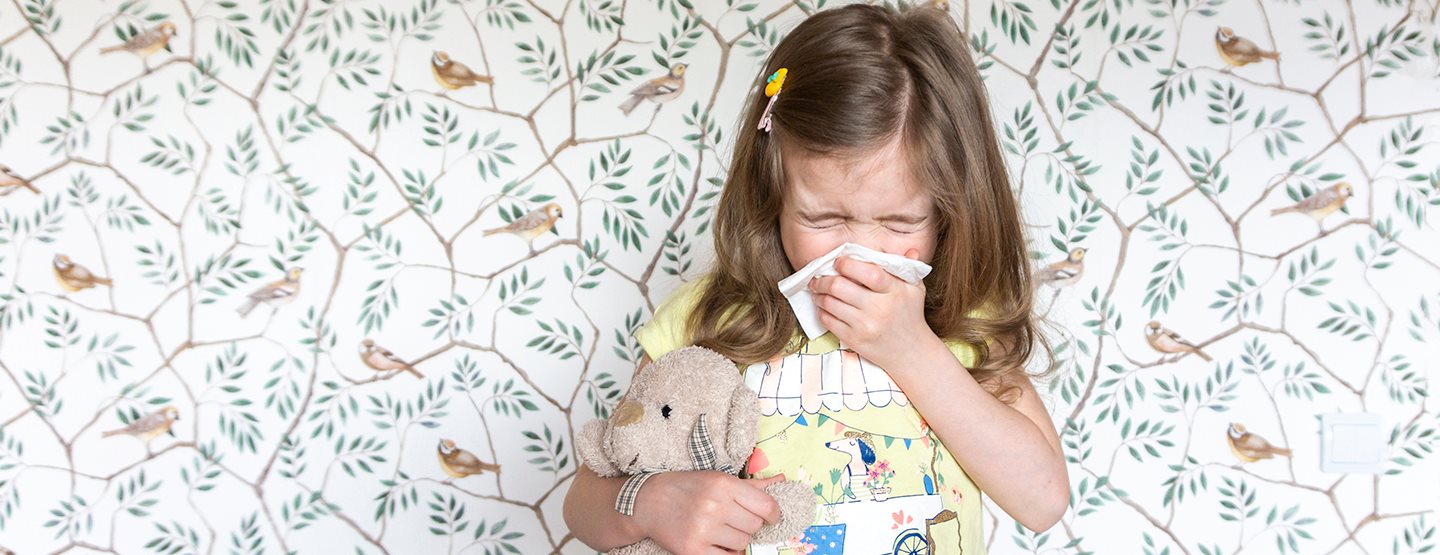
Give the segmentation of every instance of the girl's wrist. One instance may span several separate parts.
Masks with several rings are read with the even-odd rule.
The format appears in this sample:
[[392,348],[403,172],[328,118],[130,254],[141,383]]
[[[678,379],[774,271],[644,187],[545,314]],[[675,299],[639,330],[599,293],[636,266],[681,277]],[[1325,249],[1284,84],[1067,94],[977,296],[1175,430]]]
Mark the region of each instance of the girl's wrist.
[[873,360],[876,364],[886,369],[887,373],[900,379],[914,375],[918,377],[917,372],[923,372],[923,369],[936,368],[948,358],[953,360],[953,355],[943,340],[927,327],[924,332],[912,335],[905,347],[897,352],[893,360],[885,361]]
[[653,506],[657,503],[664,503],[659,499],[664,496],[664,489],[668,482],[667,473],[662,472],[653,476],[647,480],[636,495],[634,515],[622,519],[622,523],[627,527],[627,535],[636,536],[643,538],[650,537],[649,524]]
[[928,326],[918,332],[910,333],[899,332],[895,336],[896,345],[882,353],[878,353],[875,357],[865,356],[872,362],[884,368],[889,372],[893,372],[892,368],[901,371],[911,368],[922,367],[924,361],[938,348],[948,351],[941,339]]

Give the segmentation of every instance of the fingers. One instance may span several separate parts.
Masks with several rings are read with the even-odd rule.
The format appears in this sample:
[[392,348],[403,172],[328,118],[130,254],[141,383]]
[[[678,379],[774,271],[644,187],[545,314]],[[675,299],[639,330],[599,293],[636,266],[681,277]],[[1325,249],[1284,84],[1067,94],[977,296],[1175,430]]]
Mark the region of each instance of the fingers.
[[887,293],[893,288],[897,279],[886,270],[875,264],[845,256],[836,259],[835,268],[837,272],[865,288],[878,293]]
[[779,521],[780,517],[779,507],[773,498],[762,489],[758,489],[754,487],[737,488],[735,499],[744,509],[761,518],[767,523],[775,523]]
[[809,288],[815,295],[816,304],[820,303],[822,297],[833,297],[835,300],[858,308],[862,304],[863,296],[871,292],[859,284],[845,276],[826,276],[813,279]]
[[[834,295],[818,294],[814,296],[814,303],[820,310],[822,320],[827,316],[841,322],[860,322],[862,312],[860,308],[845,301]],[[833,331],[828,322],[822,322]]]
[[[736,512],[727,523],[731,526],[751,535],[757,532],[765,523],[762,517],[745,509]],[[763,493],[769,485],[785,481],[787,477],[782,473],[768,478],[743,480],[743,482]]]
[[751,541],[752,534],[747,533],[729,526],[722,526],[714,531],[714,540],[717,546],[728,551],[735,552],[743,552]]
[[759,516],[737,507],[733,514],[729,515],[725,523],[729,527],[733,528],[745,533],[748,536],[752,536],[765,525],[764,520]]

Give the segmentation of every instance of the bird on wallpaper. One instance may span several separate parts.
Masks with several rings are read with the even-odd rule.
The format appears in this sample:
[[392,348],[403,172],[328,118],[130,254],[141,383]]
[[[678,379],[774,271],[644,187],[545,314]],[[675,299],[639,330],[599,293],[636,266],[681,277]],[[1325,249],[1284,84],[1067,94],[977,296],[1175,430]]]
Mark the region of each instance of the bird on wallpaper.
[[166,21],[159,24],[159,25],[138,33],[120,45],[101,48],[99,53],[104,54],[120,51],[125,51],[134,53],[142,58],[146,58],[162,49],[168,49],[170,39],[178,34],[177,27],[173,22]]
[[1279,60],[1279,52],[1263,50],[1251,40],[1235,35],[1232,28],[1221,26],[1216,30],[1215,37],[1216,48],[1223,61],[1230,67],[1239,67],[1266,59]]
[[271,283],[257,290],[249,295],[247,301],[237,309],[241,316],[247,316],[257,306],[261,303],[265,303],[276,306],[291,302],[298,294],[300,290],[300,277],[303,269],[299,267],[293,267],[287,273],[286,277]]
[[1150,346],[1161,353],[1176,354],[1189,352],[1195,354],[1207,362],[1214,360],[1193,344],[1183,339],[1176,333],[1161,326],[1160,322],[1152,320],[1146,326],[1145,331],[1146,339]]
[[28,189],[33,193],[41,194],[29,181],[22,178],[6,165],[0,163],[0,196],[7,196],[22,187]]
[[1051,264],[1037,271],[1034,277],[1037,286],[1047,284],[1057,288],[1069,286],[1077,282],[1083,274],[1084,268],[1084,258],[1088,249],[1078,247],[1071,250],[1066,259]]
[[662,104],[676,98],[682,94],[685,82],[684,77],[689,64],[678,63],[671,66],[668,74],[651,80],[637,87],[631,91],[628,99],[619,106],[624,115],[629,115],[642,101],[648,99],[657,104]]
[[562,214],[561,206],[556,203],[550,203],[532,211],[503,227],[485,230],[483,236],[489,236],[501,233],[512,233],[526,240],[531,252],[534,252],[533,242],[535,238],[547,232],[551,231]]
[[424,375],[419,372],[413,366],[397,356],[390,350],[376,344],[373,340],[366,338],[360,344],[360,354],[362,361],[370,368],[378,372],[386,372],[405,371],[411,373],[418,379],[424,379]]
[[1271,216],[1293,212],[1304,213],[1319,223],[1326,217],[1341,208],[1348,199],[1354,195],[1353,187],[1347,182],[1341,181],[1330,187],[1320,191],[1290,206],[1275,209],[1271,211]]
[[448,90],[455,90],[480,83],[493,84],[493,77],[476,73],[463,63],[451,60],[448,54],[442,51],[433,51],[431,62],[432,72],[437,82],[444,88]]
[[457,447],[454,441],[447,439],[441,439],[438,445],[437,454],[439,462],[445,473],[454,478],[462,478],[474,475],[479,475],[485,472],[500,473],[500,465],[482,462],[473,454]]
[[101,437],[109,437],[117,435],[130,435],[138,438],[147,443],[162,434],[169,433],[173,436],[171,429],[173,423],[179,419],[179,411],[173,406],[166,406],[161,409],[129,423],[126,427],[103,432]]
[[94,287],[97,285],[112,286],[112,279],[99,277],[83,266],[73,262],[67,255],[57,253],[53,259],[53,270],[59,284],[67,291],[76,292]]
[[930,7],[946,12],[950,11],[949,10],[949,0],[930,0],[928,3]]
[[1233,453],[1240,461],[1248,463],[1271,458],[1277,455],[1291,457],[1291,449],[1275,447],[1262,437],[1247,431],[1243,425],[1236,423],[1231,423],[1227,432],[1227,439]]

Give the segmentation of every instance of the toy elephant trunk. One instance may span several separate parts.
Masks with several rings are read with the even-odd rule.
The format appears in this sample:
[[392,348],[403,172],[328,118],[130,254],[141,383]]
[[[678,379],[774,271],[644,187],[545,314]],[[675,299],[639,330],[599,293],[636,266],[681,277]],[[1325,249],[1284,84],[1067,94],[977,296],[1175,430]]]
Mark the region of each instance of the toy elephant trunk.
[[[755,394],[745,386],[733,362],[713,351],[698,347],[686,347],[662,356],[636,376],[625,398],[607,419],[588,422],[575,439],[576,449],[584,463],[602,477],[676,471],[713,470],[735,475],[752,453],[758,428],[759,412]],[[795,480],[770,484],[765,491],[775,498],[781,510],[781,521],[763,528],[752,537],[755,543],[777,543],[803,533],[814,519],[815,496],[809,487]],[[610,552],[624,555],[667,552],[648,539]]]

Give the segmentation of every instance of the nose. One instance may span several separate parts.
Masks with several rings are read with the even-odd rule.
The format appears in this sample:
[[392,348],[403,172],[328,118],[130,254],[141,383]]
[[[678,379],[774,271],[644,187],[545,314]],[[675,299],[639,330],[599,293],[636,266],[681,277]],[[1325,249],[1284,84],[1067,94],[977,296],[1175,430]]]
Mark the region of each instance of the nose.
[[870,237],[861,234],[859,235],[854,235],[847,240],[849,242],[883,253],[901,256],[905,253],[882,238]]
[[883,228],[878,224],[869,225],[847,225],[844,241],[863,246],[876,251],[903,256],[904,252],[894,239],[883,232]]
[[618,427],[626,426],[637,422],[643,417],[644,413],[642,405],[635,401],[625,400],[617,408],[613,418],[614,425]]

